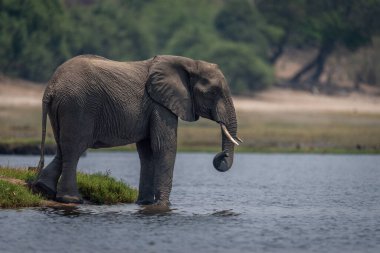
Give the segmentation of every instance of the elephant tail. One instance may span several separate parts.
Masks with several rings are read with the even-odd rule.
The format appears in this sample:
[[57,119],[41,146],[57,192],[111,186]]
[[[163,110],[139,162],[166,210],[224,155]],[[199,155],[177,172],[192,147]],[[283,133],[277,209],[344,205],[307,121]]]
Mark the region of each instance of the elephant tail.
[[39,163],[37,168],[37,172],[40,173],[42,170],[44,166],[44,162],[45,146],[46,128],[47,119],[48,107],[48,103],[45,101],[43,101],[42,104],[42,134],[41,143],[40,158]]

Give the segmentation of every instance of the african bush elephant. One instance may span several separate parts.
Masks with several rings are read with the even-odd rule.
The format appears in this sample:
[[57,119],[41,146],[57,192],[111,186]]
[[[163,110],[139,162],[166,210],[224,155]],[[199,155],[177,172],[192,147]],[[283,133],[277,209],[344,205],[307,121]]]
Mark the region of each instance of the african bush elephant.
[[[138,204],[168,205],[172,184],[173,169],[175,161],[178,117],[186,121],[196,121],[200,116],[220,123],[222,131],[222,151],[215,156],[213,164],[218,171],[226,171],[232,166],[234,154],[234,144],[238,144],[237,131],[237,121],[230,91],[225,78],[217,65],[203,61],[177,56],[157,56],[148,60],[132,62],[115,62],[99,56],[83,55],[70,59],[58,68],[47,85],[42,101],[42,132],[41,157],[38,167],[39,175],[34,184],[34,189],[49,197],[65,203],[81,203],[82,199],[78,191],[76,180],[76,168],[80,156],[88,148],[97,148],[110,147],[136,143],[141,165]],[[57,152],[52,162],[44,170],[44,148],[47,114],[49,115],[57,147]]]

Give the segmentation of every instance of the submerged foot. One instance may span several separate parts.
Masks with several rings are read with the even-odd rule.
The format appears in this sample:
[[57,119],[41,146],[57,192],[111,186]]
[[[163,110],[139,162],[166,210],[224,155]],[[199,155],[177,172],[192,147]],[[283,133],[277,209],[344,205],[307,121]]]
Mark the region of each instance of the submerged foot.
[[57,202],[65,203],[82,204],[83,202],[83,198],[79,195],[63,195],[61,196],[57,196],[56,199]]
[[156,200],[153,205],[157,207],[166,207],[168,208],[172,205],[171,204],[169,200]]

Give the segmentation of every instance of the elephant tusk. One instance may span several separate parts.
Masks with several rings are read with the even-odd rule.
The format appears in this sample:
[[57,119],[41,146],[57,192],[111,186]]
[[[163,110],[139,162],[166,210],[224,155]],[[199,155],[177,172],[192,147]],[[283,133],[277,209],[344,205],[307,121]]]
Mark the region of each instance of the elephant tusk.
[[241,138],[237,137],[235,138],[241,143],[243,143],[243,140]]
[[234,139],[233,138],[228,131],[225,125],[221,123],[222,124],[220,124],[224,134],[225,134],[228,139],[236,145],[239,146],[239,143]]

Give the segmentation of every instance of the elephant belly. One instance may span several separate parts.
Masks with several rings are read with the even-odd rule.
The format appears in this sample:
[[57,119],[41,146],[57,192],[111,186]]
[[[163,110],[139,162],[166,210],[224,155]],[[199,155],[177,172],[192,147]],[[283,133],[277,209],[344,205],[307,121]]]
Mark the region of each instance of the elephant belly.
[[126,145],[138,142],[146,137],[147,128],[147,124],[144,124],[145,120],[143,114],[134,115],[130,113],[115,112],[115,115],[112,115],[109,111],[102,116],[98,115],[98,118],[95,120],[95,124],[93,136],[93,141],[92,148],[102,148],[120,146]]
[[98,149],[99,148],[107,148],[111,147],[128,145],[135,142],[124,139],[116,138],[109,137],[111,138],[104,138],[96,140],[90,148]]

